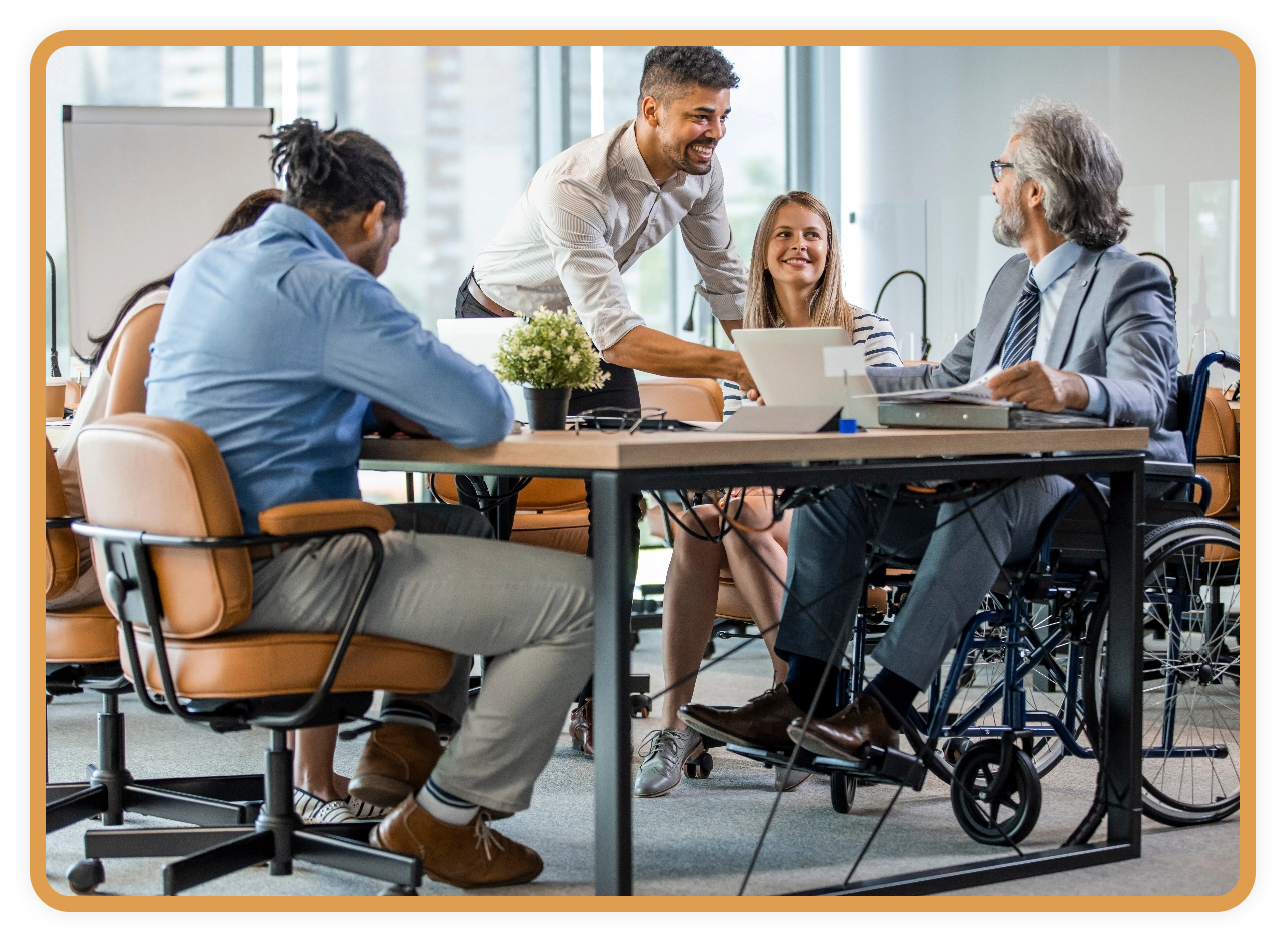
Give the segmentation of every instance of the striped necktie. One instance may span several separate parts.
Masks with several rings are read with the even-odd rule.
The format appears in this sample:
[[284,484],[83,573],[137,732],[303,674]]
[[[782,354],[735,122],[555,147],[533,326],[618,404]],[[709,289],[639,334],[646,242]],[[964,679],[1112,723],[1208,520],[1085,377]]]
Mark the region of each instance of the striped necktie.
[[1030,359],[1034,350],[1040,318],[1041,304],[1040,292],[1034,279],[1034,272],[1029,272],[1021,294],[1010,326],[1004,342],[1000,363],[1001,369],[1006,369]]

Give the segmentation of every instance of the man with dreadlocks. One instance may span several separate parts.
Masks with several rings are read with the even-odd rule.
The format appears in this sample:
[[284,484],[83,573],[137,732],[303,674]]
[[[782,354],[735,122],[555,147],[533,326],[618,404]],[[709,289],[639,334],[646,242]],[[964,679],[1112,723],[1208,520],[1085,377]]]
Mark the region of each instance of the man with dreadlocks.
[[[300,118],[274,135],[273,167],[285,182],[284,202],[269,208],[255,226],[204,247],[178,270],[157,332],[148,383],[147,412],[193,423],[211,435],[227,466],[246,532],[258,532],[260,511],[297,502],[360,497],[357,469],[361,435],[375,401],[386,419],[466,448],[495,443],[514,423],[510,401],[495,377],[443,345],[377,281],[398,238],[406,201],[403,173],[385,146],[357,130],[326,131]],[[587,679],[592,663],[592,571],[588,561],[567,553],[488,540],[491,528],[476,511],[443,505],[411,504],[389,508],[398,526],[382,535],[384,562],[359,626],[362,632],[492,658],[478,701],[445,752],[430,720],[415,711],[384,713],[385,725],[371,737],[350,788],[357,798],[397,808],[372,832],[372,844],[421,858],[430,878],[464,888],[526,883],[544,867],[538,853],[491,830],[489,818],[526,809],[534,782],[553,752],[567,705]],[[278,630],[285,624],[333,634],[358,591],[369,550],[358,534],[297,545],[254,562],[254,608],[237,631]],[[507,574],[503,585],[489,578],[497,570]]]

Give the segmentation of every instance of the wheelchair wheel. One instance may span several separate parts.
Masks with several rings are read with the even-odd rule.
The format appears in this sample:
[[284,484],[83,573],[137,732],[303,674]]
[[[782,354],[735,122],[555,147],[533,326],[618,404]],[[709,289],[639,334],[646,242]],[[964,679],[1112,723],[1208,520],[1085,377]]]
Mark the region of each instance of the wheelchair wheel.
[[[1026,710],[1043,712],[1056,716],[1074,736],[1080,736],[1084,727],[1084,711],[1079,689],[1067,690],[1067,682],[1072,659],[1081,657],[1080,646],[1065,638],[1028,671],[1023,680]],[[984,697],[994,696],[995,686],[1003,681],[1005,653],[1002,648],[974,649],[967,656],[956,693],[950,708],[949,722],[974,710]],[[1025,746],[1039,776],[1043,777],[1059,763],[1067,752],[1058,736],[1029,736]],[[1048,639],[1050,632],[1061,630],[1056,617],[1043,607],[1033,607],[1031,624],[1023,629],[1023,655],[1028,658]],[[1002,699],[977,716],[973,726],[981,728],[1004,726]],[[1009,628],[1003,625],[985,625],[978,629],[980,636],[992,641],[1005,641]],[[957,761],[972,735],[962,731],[961,735],[944,740],[944,759],[953,764],[951,744],[958,737],[963,743],[954,753]],[[989,607],[1007,607],[1007,603],[992,597],[985,604]]]
[[976,743],[967,749],[956,766],[951,788],[952,809],[963,829],[975,841],[991,845],[1018,844],[1029,835],[1037,822],[1041,808],[1040,780],[1031,758],[1019,748],[1012,748],[1009,770],[1002,783],[999,779],[1005,746],[1000,740],[989,739]]
[[[1144,564],[1142,737],[1143,811],[1152,819],[1174,826],[1214,822],[1230,815],[1240,807],[1240,542],[1238,529],[1216,519],[1192,518],[1171,522],[1150,532],[1145,539]],[[1107,619],[1101,619],[1096,635],[1088,639],[1085,689],[1087,719],[1093,743],[1099,741]]]
[[832,808],[839,814],[848,814],[851,809],[857,785],[857,778],[841,772],[832,772],[829,777],[830,783],[830,795]]

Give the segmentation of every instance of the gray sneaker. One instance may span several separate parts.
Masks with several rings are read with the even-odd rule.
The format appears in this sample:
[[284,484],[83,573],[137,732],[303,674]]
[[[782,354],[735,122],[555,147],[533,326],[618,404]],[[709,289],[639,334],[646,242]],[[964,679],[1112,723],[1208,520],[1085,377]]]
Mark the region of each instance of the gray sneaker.
[[637,797],[658,797],[675,788],[681,781],[685,761],[705,751],[701,734],[694,730],[658,729],[649,734],[640,747],[639,754],[646,757],[636,776],[633,787],[633,794]]

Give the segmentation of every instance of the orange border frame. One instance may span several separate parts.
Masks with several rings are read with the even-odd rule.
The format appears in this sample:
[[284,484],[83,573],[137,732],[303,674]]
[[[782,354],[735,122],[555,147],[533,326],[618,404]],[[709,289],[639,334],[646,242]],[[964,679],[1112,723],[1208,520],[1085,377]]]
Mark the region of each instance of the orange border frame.
[[[574,38],[576,44],[700,43],[710,40],[708,32],[654,31],[505,31],[189,30],[171,31],[95,30],[55,32],[39,44],[31,59],[31,453],[31,638],[43,638],[43,606],[40,598],[43,515],[42,397],[39,382],[44,372],[45,117],[46,67],[50,55],[60,47],[82,45],[423,45],[427,42],[468,45],[561,45]],[[720,34],[727,44],[813,45],[959,46],[964,45],[1082,46],[1220,46],[1235,54],[1240,65],[1241,293],[1243,420],[1242,453],[1243,553],[1253,560],[1255,544],[1256,81],[1254,56],[1244,40],[1227,31],[728,31]],[[1239,882],[1223,896],[1020,896],[828,898],[752,897],[685,897],[685,906],[707,911],[851,912],[856,911],[994,911],[999,900],[1010,911],[1048,911],[1073,898],[1078,910],[1135,911],[1225,911],[1243,902],[1254,886],[1256,849],[1254,566],[1243,575],[1242,617],[1251,630],[1243,671],[1243,764]],[[66,912],[189,912],[227,909],[231,899],[239,911],[386,911],[637,911],[644,905],[632,898],[592,897],[212,897],[74,897],[54,892],[45,873],[45,841],[36,796],[44,790],[40,779],[45,738],[42,644],[33,641],[31,648],[31,879],[36,893],[49,907]]]

